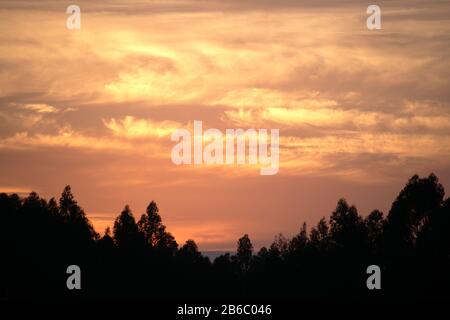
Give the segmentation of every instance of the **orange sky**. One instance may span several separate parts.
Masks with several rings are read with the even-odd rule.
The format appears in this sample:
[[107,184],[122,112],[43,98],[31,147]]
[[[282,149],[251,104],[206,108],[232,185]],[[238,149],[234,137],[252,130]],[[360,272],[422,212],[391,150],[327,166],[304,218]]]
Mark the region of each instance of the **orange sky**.
[[[382,11],[382,30],[369,31],[366,27],[366,4],[359,1],[248,0],[236,1],[155,1],[95,0],[74,2],[81,7],[81,30],[67,30],[66,25],[68,1],[0,1],[0,191],[26,193],[32,189],[44,197],[58,196],[65,185],[70,184],[78,200],[99,232],[112,223],[126,203],[138,218],[152,199],[158,203],[164,222],[180,244],[190,237],[196,240],[202,250],[234,249],[237,238],[248,232],[256,247],[269,244],[277,232],[292,236],[306,220],[310,227],[333,210],[338,198],[345,197],[365,215],[375,208],[386,210],[410,175],[435,172],[450,189],[450,92],[449,87],[450,1],[377,1]],[[280,128],[280,170],[276,176],[261,176],[255,166],[175,166],[171,160],[171,132],[178,128],[192,128],[193,120],[202,120],[204,128]]]

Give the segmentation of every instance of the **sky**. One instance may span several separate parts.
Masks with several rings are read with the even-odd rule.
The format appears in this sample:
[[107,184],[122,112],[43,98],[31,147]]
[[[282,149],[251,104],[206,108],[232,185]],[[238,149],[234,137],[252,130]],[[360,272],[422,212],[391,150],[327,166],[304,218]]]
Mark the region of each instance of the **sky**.
[[[364,216],[377,208],[387,213],[393,200],[409,178],[416,173],[422,176],[434,172],[446,188],[450,188],[450,1],[378,1],[381,11],[382,30],[367,30],[367,2],[354,0],[332,1],[276,0],[209,0],[151,1],[135,0],[45,1],[1,0],[0,8],[0,192],[15,192],[24,195],[33,190],[45,198],[58,197],[65,185],[71,185],[75,197],[99,233],[110,226],[127,203],[137,220],[152,199],[157,202],[164,223],[180,244],[193,238],[202,250],[233,250],[238,238],[248,233],[256,248],[269,245],[279,232],[289,237],[297,233],[305,220],[310,228],[332,212],[339,198],[344,197]],[[175,165],[171,159],[171,133],[179,128],[192,129],[194,120],[202,121],[204,129],[280,129],[280,161],[278,174],[263,176],[255,165]],[[66,26],[67,6],[77,4],[81,10],[81,29],[69,30]]]

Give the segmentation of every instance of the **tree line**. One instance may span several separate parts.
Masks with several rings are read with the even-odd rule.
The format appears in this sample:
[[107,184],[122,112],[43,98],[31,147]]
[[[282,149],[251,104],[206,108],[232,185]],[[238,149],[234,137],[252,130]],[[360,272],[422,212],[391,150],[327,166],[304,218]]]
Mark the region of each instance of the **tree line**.
[[[200,253],[195,241],[187,240],[181,247],[163,223],[157,204],[152,200],[137,221],[128,204],[115,220],[112,232],[108,227],[102,235],[95,231],[85,212],[75,199],[69,186],[65,187],[58,201],[53,198],[47,201],[33,191],[24,199],[15,194],[0,193],[0,247],[2,256],[0,294],[3,299],[28,298],[87,299],[96,298],[163,299],[208,298],[273,298],[306,299],[326,297],[375,298],[401,298],[450,297],[450,198],[445,198],[444,188],[435,175],[422,178],[416,175],[410,178],[393,203],[387,215],[376,209],[363,218],[355,207],[341,198],[328,219],[324,217],[310,230],[304,222],[296,235],[289,239],[280,233],[270,245],[255,252],[248,234],[237,240],[236,254],[224,254],[211,261]],[[82,290],[68,290],[66,286],[66,268],[70,265],[78,265],[82,271]],[[366,286],[368,265],[377,265],[381,268],[382,290],[368,290]]]

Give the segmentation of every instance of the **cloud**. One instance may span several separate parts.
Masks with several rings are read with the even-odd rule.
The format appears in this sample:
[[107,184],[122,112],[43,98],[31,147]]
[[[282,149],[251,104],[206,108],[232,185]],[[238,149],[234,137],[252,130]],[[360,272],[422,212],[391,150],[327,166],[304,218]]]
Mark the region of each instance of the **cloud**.
[[118,151],[132,150],[132,145],[131,145],[119,140],[106,137],[93,137],[84,135],[74,131],[69,127],[60,129],[56,134],[33,134],[31,135],[27,132],[21,132],[17,133],[12,136],[0,139],[0,149],[18,149],[39,148],[52,147],[75,148],[81,148],[89,150]]
[[57,113],[58,111],[58,109],[53,106],[45,104],[27,104],[23,106],[25,109],[33,111],[40,113]]
[[338,105],[337,101],[320,97],[318,92],[306,92],[296,91],[295,93],[287,92],[265,88],[251,88],[231,91],[221,98],[212,103],[216,105],[223,105],[241,109],[248,108],[272,108],[276,107],[287,108],[297,108],[301,107],[310,109],[317,108],[334,107]]
[[291,108],[277,107],[257,108],[249,110],[243,109],[224,111],[224,119],[241,126],[263,127],[268,124],[286,129],[293,128],[297,128],[314,127],[320,129],[325,133],[342,131],[365,132],[390,132],[418,134],[427,134],[434,133],[438,135],[447,134],[450,132],[450,117],[445,114],[436,115],[430,114],[418,114],[411,108],[411,104],[407,103],[395,113],[369,111],[365,111],[357,108],[352,109],[320,107],[320,100],[316,102],[317,108],[307,108],[303,107]]
[[103,120],[104,125],[115,135],[120,137],[133,138],[158,138],[167,137],[171,135],[174,130],[184,127],[181,124],[173,121],[162,121],[158,122],[150,119],[138,119],[132,116],[127,116],[121,120],[113,118],[107,120]]
[[280,143],[280,167],[279,174],[285,176],[306,176],[319,177],[334,176],[346,180],[361,183],[385,182],[399,177],[411,175],[411,170],[437,170],[428,168],[441,168],[447,166],[447,161],[450,157],[450,137],[443,137],[439,139],[431,135],[416,136],[412,139],[410,135],[404,134],[366,134],[350,134],[339,136],[328,136],[311,138],[289,137],[282,137]]

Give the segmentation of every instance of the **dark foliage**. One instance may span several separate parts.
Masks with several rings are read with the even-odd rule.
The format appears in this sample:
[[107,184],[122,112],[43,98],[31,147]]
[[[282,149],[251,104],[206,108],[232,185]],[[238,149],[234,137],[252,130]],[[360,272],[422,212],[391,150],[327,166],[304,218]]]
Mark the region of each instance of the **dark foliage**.
[[[156,203],[152,200],[137,222],[128,204],[114,221],[113,232],[108,228],[101,237],[95,231],[82,208],[76,202],[69,186],[65,188],[58,203],[54,198],[47,201],[33,192],[24,199],[15,194],[0,194],[0,245],[2,260],[1,268],[0,295],[1,299],[30,298],[141,298],[164,299],[191,298],[287,298],[291,299],[331,297],[374,298],[413,298],[450,297],[450,199],[444,199],[444,189],[434,174],[426,178],[412,177],[395,200],[386,218],[380,210],[374,210],[364,218],[344,199],[339,200],[328,221],[324,217],[309,232],[304,222],[296,236],[289,240],[280,233],[268,248],[263,247],[255,254],[248,234],[238,240],[236,255],[224,254],[212,262],[200,253],[195,242],[190,240],[180,247],[164,225]],[[79,265],[82,271],[82,290],[67,290],[66,285],[66,267],[73,264]],[[368,290],[366,286],[366,267],[373,264],[380,266],[382,271],[382,290]]]

